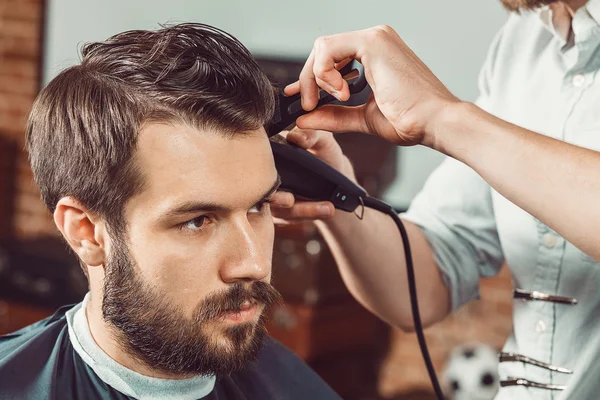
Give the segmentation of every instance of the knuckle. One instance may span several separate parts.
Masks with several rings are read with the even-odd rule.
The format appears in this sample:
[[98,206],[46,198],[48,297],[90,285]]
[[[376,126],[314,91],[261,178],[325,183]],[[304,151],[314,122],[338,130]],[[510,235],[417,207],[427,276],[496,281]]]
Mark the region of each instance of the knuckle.
[[389,35],[389,34],[393,34],[395,31],[390,26],[386,24],[381,24],[383,25],[378,25],[376,28],[378,31]]
[[329,46],[330,41],[330,37],[328,36],[322,36],[318,38],[317,38],[314,43],[314,47],[315,51],[325,51]]
[[392,35],[394,31],[393,30],[390,26],[386,25],[378,25],[370,30],[370,36],[369,36],[371,40],[381,41],[382,40],[386,40]]

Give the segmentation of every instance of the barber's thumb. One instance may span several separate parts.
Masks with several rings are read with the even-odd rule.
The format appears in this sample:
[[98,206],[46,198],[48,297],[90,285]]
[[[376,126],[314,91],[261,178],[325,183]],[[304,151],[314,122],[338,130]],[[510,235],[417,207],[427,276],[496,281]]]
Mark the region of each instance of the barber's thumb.
[[351,132],[363,132],[364,128],[363,114],[358,107],[336,106],[325,106],[300,117],[296,122],[297,127],[303,129],[325,130],[336,133]]

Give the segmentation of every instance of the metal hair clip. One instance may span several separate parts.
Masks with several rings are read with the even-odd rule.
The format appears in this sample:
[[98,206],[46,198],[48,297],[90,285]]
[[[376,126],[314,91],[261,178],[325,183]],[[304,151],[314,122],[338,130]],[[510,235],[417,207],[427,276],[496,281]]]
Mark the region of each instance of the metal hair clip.
[[514,289],[514,298],[519,299],[526,301],[534,300],[551,302],[569,305],[575,305],[578,303],[577,299],[572,298],[563,296],[552,295],[543,293],[538,291],[528,291],[521,289]]
[[502,352],[499,355],[499,362],[521,362],[560,373],[571,374],[574,372],[569,369],[542,362],[520,354]]
[[500,387],[521,386],[543,389],[560,391],[565,389],[566,387],[565,385],[545,384],[532,381],[526,379],[510,377],[506,380],[500,381]]
[[[556,372],[567,374],[573,374],[572,370],[542,362],[520,354],[501,352],[503,353],[499,353],[499,362],[521,362]],[[566,386],[562,385],[540,383],[521,378],[509,377],[505,380],[501,380],[500,383],[501,387],[514,386],[521,386],[552,390],[564,390]]]

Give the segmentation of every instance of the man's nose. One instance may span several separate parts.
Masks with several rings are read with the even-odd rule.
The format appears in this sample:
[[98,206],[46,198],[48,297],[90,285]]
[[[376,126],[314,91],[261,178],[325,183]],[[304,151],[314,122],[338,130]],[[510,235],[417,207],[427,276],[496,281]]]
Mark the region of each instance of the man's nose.
[[225,258],[220,270],[221,279],[226,283],[235,283],[241,281],[246,281],[263,280],[270,274],[271,266],[270,257],[265,253],[259,236],[247,219],[242,219],[234,224],[231,230],[228,234],[226,247],[227,255]]

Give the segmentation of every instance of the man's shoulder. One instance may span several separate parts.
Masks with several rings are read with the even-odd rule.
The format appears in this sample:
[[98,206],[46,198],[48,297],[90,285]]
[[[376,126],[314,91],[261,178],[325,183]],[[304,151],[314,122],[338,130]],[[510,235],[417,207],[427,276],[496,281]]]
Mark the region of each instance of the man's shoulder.
[[66,320],[63,313],[71,306],[59,309],[54,315],[14,332],[0,337],[0,399],[7,398],[22,398],[33,399],[44,398],[44,390],[50,390],[52,383],[52,372],[55,368],[56,360],[62,357],[65,346],[69,344]]
[[98,393],[102,393],[102,398],[123,399],[128,397],[114,391],[110,392],[106,385],[101,381],[77,354],[70,341],[66,312],[74,306],[70,305],[59,309],[51,316],[8,335],[0,336],[0,400],[11,399],[43,400],[54,399],[64,400],[71,399],[90,399],[99,398]]
[[54,343],[59,333],[62,329],[66,329],[66,322],[65,313],[74,305],[68,305],[58,309],[53,315],[11,333],[0,336],[0,361],[9,353],[13,350],[18,348],[29,341],[41,336],[49,338],[51,343]]
[[526,48],[529,54],[534,57],[538,52],[543,50],[551,40],[553,36],[549,29],[545,25],[539,11],[526,11],[519,13],[511,13],[507,20],[496,37],[493,46],[498,46],[497,50],[501,59],[511,60],[515,53]]
[[340,398],[307,364],[286,347],[271,337],[267,337],[257,360],[242,371],[225,380],[221,380],[220,384],[227,384],[232,382],[251,398],[271,398],[328,400]]

